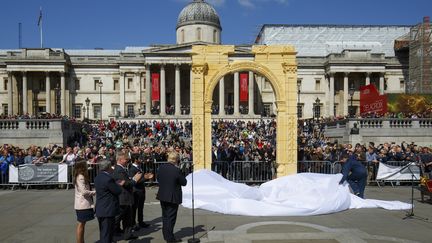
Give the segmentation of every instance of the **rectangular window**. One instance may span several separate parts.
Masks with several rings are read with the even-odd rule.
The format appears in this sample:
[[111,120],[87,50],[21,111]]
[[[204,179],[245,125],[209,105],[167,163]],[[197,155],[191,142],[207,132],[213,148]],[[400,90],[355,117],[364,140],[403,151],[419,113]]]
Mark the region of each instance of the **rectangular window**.
[[130,117],[134,117],[134,105],[132,104],[128,104],[127,107],[127,116]]
[[5,91],[8,90],[8,79],[4,79],[4,89]]
[[114,79],[114,85],[113,90],[115,91],[120,89],[119,86],[119,80],[118,79]]
[[75,79],[75,91],[81,90],[80,89],[80,80],[79,79]]
[[98,88],[99,80],[95,79],[94,82],[94,90],[97,90]]
[[297,108],[298,109],[297,112],[298,118],[302,118],[303,116],[303,112],[304,104],[299,104]]
[[267,80],[265,80],[264,90],[265,89],[270,89],[271,87],[270,82]]
[[93,105],[93,113],[94,119],[100,119],[101,117],[101,105]]
[[400,89],[401,91],[405,90],[405,82],[402,78],[400,81]]
[[297,87],[301,92],[302,80],[300,77],[297,81]]
[[76,118],[81,118],[81,114],[82,110],[81,111],[82,105],[83,104],[74,104],[73,107],[73,116]]
[[133,89],[133,79],[132,78],[128,78],[127,85],[127,89],[129,90]]
[[5,115],[9,114],[8,113],[8,104],[3,104],[2,106],[4,116]]
[[316,79],[315,82],[315,91],[321,91],[321,80],[320,79]]
[[120,116],[120,105],[118,104],[111,104],[111,114],[114,116]]

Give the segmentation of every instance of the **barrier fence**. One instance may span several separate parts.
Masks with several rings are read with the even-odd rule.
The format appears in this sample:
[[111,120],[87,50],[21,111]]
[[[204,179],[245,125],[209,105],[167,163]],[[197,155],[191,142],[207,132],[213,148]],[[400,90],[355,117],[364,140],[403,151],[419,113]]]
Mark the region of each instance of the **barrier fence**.
[[[73,173],[74,167],[63,164],[44,164],[40,165],[23,165],[16,167],[10,164],[8,173],[0,173],[0,186],[12,186],[12,189],[19,185],[27,187],[37,185],[65,185],[66,188],[73,184]],[[232,181],[242,183],[263,183],[277,177],[277,166],[274,162],[256,161],[234,161],[230,162],[220,161],[216,161],[211,164],[211,169],[225,178]],[[420,180],[421,168],[417,163],[402,161],[389,161],[382,165],[382,170],[379,170],[379,164],[365,164],[368,174],[368,182],[379,184],[388,182],[393,185],[402,182],[410,181],[414,178],[417,183]],[[341,162],[319,161],[297,161],[297,173],[309,173],[336,174],[341,172],[342,166]],[[169,162],[153,162],[149,163],[142,163],[141,168],[144,173],[154,173],[154,179],[145,182],[149,184],[157,184],[157,176],[160,166]],[[89,177],[91,185],[99,172],[99,164],[88,164]],[[179,167],[185,176],[192,172],[192,161],[181,161]],[[413,178],[411,174],[415,175]]]

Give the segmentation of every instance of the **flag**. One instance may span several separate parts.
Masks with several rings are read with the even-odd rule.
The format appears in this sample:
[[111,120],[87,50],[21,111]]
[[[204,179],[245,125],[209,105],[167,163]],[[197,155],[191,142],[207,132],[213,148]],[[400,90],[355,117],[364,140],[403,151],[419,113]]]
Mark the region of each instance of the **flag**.
[[240,102],[243,102],[248,101],[248,73],[240,73]]
[[38,26],[40,26],[42,22],[42,7],[40,7],[40,12],[38,20]]

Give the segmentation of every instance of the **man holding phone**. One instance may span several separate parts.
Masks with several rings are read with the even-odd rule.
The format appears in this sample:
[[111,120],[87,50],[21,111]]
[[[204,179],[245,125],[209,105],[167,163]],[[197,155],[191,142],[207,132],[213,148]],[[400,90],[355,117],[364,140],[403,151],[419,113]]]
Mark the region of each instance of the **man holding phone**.
[[116,218],[116,222],[117,231],[121,233],[120,226],[120,221],[122,221],[123,231],[124,240],[129,240],[138,238],[132,234],[132,206],[134,201],[133,190],[134,185],[142,178],[143,174],[141,173],[136,173],[133,177],[129,177],[127,166],[128,162],[128,156],[123,152],[119,151],[117,154],[117,164],[114,168],[113,177],[116,181],[124,181],[124,184],[122,186],[122,192],[119,197],[120,213]]

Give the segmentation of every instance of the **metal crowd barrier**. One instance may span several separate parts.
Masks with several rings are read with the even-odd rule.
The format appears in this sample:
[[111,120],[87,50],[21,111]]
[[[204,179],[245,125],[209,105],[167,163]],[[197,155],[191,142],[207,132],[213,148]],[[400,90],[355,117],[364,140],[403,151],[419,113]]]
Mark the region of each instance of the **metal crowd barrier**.
[[314,173],[329,174],[333,174],[333,164],[329,161],[298,161],[297,166],[297,173]]
[[[396,183],[396,185],[400,185],[402,183],[412,183],[410,182],[419,183],[420,181],[420,177],[422,173],[421,168],[421,167],[417,162],[407,161],[388,161],[384,163],[382,164],[384,164],[396,167],[400,167],[400,171],[402,174],[406,174],[409,175],[405,178],[391,179],[376,179],[376,177],[378,173],[379,166],[377,163],[376,168],[376,173],[372,175],[376,176],[375,177],[375,182],[376,182],[378,186],[385,185],[385,183],[389,182],[393,188]],[[418,178],[412,177],[415,173],[419,174]],[[411,165],[409,164],[414,163],[416,164]]]
[[222,161],[215,161],[212,163],[211,170],[221,175],[225,178],[232,181],[242,183],[262,183],[276,178],[276,168],[273,162],[257,161],[234,161],[230,162]]

